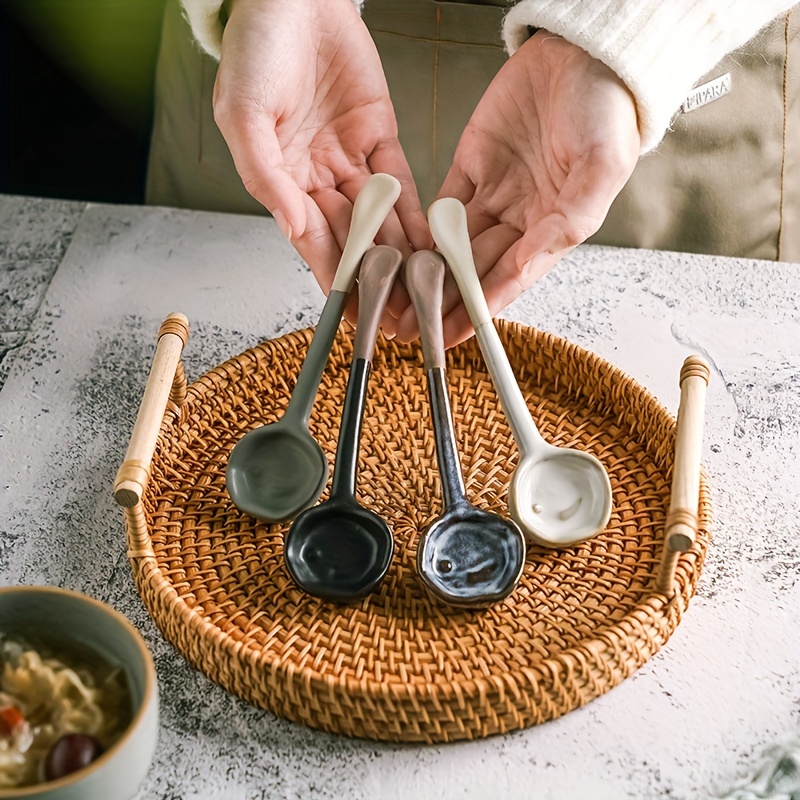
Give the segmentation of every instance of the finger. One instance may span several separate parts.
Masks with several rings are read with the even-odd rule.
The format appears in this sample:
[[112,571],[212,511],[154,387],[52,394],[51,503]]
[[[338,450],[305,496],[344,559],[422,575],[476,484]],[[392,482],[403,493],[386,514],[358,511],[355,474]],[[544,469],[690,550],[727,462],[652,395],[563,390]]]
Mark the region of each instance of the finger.
[[404,315],[411,304],[410,298],[401,275],[395,281],[386,305],[386,312],[394,319],[394,330],[396,334],[399,321]]
[[330,187],[316,190],[309,193],[309,194],[327,221],[340,252],[344,250],[351,222],[353,203],[342,193],[335,188]]
[[[477,273],[481,279],[491,271],[504,255],[520,238],[520,232],[511,225],[498,225],[477,237],[472,243],[472,250]],[[462,304],[461,295],[451,271],[447,271],[443,293],[442,313],[445,318]],[[410,341],[418,335],[418,329],[416,316],[412,307],[403,314],[399,321],[397,333],[397,338],[401,341]]]
[[[519,268],[521,240],[510,248],[494,268],[487,272],[481,284],[492,317],[496,316],[517,299],[574,248],[567,248],[554,253],[543,251]],[[443,323],[445,346],[452,347],[472,335],[474,331],[463,302],[447,315]]]
[[380,328],[384,336],[388,339],[394,339],[396,335],[396,330],[397,320],[391,315],[386,312],[385,311],[381,318],[380,324]]
[[[404,284],[401,270],[401,274],[396,280],[389,298],[385,312],[384,323],[387,330],[391,330],[393,336],[397,336],[401,321],[405,319],[409,311],[413,311],[409,294]],[[410,341],[417,336],[418,331],[412,331],[411,338],[405,338],[399,340],[401,341]],[[416,321],[415,315],[410,325],[415,325]]]
[[264,113],[238,108],[233,112],[215,112],[215,118],[229,148],[236,168],[248,192],[271,212],[287,238],[291,240],[303,234],[307,225],[305,192],[301,189],[286,167],[276,134],[274,120]]
[[[516,268],[516,256],[517,242],[506,251],[495,265],[487,271],[481,282],[482,288],[491,316],[495,316],[518,297],[522,290]],[[446,347],[451,347],[470,337],[474,331],[473,325],[463,302],[459,302],[443,319],[443,333]]]
[[[390,211],[376,234],[374,241],[378,244],[390,245],[400,250],[404,257],[410,254],[411,248],[404,230],[394,207]],[[365,170],[356,176],[338,184],[337,188],[351,203],[351,207],[364,184],[372,173]]]
[[343,314],[344,319],[355,329],[357,324],[358,312],[359,305],[358,302],[358,292],[352,290],[346,302]]
[[[337,265],[346,244],[352,219],[352,212],[355,199],[370,175],[366,172],[342,182],[337,188],[318,189],[311,193],[312,198],[330,227],[338,248]],[[408,252],[410,249],[396,215],[391,211],[389,216],[376,236],[377,243],[389,243]],[[393,291],[394,299],[390,296],[388,303],[392,303],[400,309],[393,314],[397,316],[405,307],[402,291]],[[356,304],[347,306],[347,313],[355,319]]]
[[268,209],[281,229],[311,269],[324,293],[329,294],[341,250],[325,216],[315,202],[297,184],[284,165],[282,152],[275,134],[274,122],[264,114],[237,109],[236,113],[219,114],[218,124],[226,139],[237,169],[247,190]]
[[301,236],[294,236],[291,241],[303,259],[307,263],[325,295],[329,294],[331,289],[342,251],[333,233],[326,217],[311,197],[304,195],[304,211],[306,219],[306,226]]
[[[352,291],[346,303],[343,315],[345,319],[353,329],[357,328],[359,305],[357,291]],[[391,339],[395,337],[396,333],[397,321],[386,309],[381,317],[380,323],[380,327],[386,338]]]
[[433,248],[433,241],[426,217],[422,210],[414,179],[399,140],[395,139],[378,144],[368,159],[369,168],[374,172],[385,172],[397,178],[401,186],[400,195],[395,205],[396,212],[406,240],[410,243],[412,250],[429,249]]
[[[509,250],[521,237],[520,231],[509,225],[497,225],[478,236],[472,242],[472,251],[476,271],[482,282],[487,274],[495,269]],[[446,317],[461,302],[461,295],[452,273],[448,271],[443,302],[443,313]]]
[[[404,229],[396,212],[393,207],[375,237],[375,243],[396,247],[406,259],[412,251]],[[410,300],[403,284],[396,280],[386,304],[386,310],[393,320],[386,319],[386,331],[391,329],[393,334],[396,325],[396,321],[409,305]],[[363,173],[363,180],[354,178],[340,184],[338,189],[346,196],[352,198],[353,204],[357,195],[370,173]]]
[[445,197],[452,197],[457,199],[466,205],[473,199],[476,189],[475,185],[461,168],[458,163],[459,153],[457,150],[454,161],[447,174],[437,195],[437,199]]

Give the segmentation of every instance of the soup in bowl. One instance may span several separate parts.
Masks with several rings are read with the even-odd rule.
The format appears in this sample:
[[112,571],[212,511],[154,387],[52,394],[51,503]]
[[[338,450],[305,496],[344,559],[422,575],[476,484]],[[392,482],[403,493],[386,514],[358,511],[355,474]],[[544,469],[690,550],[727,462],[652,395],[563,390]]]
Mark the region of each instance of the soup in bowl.
[[152,658],[138,632],[123,616],[105,604],[80,594],[52,587],[0,587],[0,798],[26,798],[40,800],[128,800],[135,795],[147,772],[156,746],[158,719],[157,681]]

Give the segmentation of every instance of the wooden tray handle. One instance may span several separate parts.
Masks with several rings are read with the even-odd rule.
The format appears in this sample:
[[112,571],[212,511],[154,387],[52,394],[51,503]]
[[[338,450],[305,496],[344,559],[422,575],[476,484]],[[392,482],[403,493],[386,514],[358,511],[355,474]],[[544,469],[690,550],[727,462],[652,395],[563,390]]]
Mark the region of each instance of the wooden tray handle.
[[182,313],[172,313],[164,321],[159,330],[157,347],[125,458],[116,476],[114,484],[114,496],[118,504],[126,509],[139,505],[146,486],[154,450],[169,398],[179,405],[186,399],[186,378],[181,359],[181,353],[188,339],[189,331],[188,319]]
[[657,583],[658,590],[669,595],[673,593],[674,572],[679,552],[686,552],[692,546],[697,532],[703,429],[706,390],[710,379],[710,370],[708,364],[696,354],[686,358],[680,373],[681,396],[677,420],[677,429],[670,504],[665,525],[665,542],[660,571]]

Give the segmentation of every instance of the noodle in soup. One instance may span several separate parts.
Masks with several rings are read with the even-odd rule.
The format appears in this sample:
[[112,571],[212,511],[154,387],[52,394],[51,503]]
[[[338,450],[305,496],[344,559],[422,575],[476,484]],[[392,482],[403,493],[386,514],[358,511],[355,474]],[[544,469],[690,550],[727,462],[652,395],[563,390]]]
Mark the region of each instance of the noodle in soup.
[[122,669],[113,669],[95,657],[81,659],[69,658],[45,648],[33,647],[23,641],[0,638],[0,788],[16,788],[37,784],[69,773],[84,766],[114,744],[130,721],[130,701]]

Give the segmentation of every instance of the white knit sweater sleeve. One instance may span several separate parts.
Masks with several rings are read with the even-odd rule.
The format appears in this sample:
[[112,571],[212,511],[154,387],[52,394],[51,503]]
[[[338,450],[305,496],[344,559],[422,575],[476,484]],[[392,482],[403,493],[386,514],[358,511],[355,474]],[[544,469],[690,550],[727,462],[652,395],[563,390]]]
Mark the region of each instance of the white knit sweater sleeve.
[[224,0],[181,0],[185,15],[197,44],[207,53],[218,60],[220,56],[223,27],[220,17],[220,11]]
[[656,147],[694,84],[726,55],[752,38],[763,26],[795,4],[796,0],[591,0],[522,0],[504,17],[503,34],[508,51],[512,55],[529,36],[529,26],[559,34],[611,68],[628,86],[636,99],[643,153]]
[[[217,60],[220,58],[223,29],[220,13],[224,0],[180,0],[196,42],[203,50]],[[353,0],[355,7],[360,12],[364,0]]]

